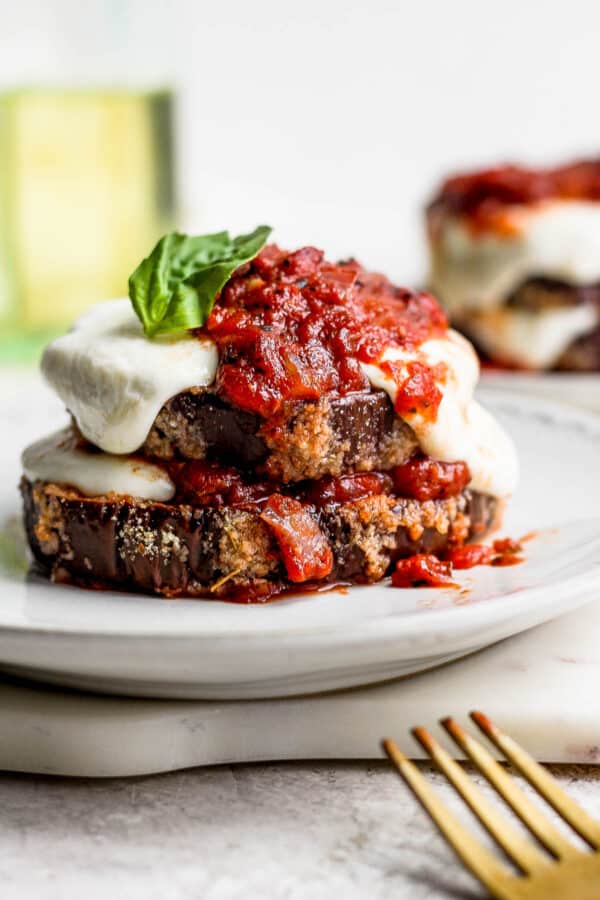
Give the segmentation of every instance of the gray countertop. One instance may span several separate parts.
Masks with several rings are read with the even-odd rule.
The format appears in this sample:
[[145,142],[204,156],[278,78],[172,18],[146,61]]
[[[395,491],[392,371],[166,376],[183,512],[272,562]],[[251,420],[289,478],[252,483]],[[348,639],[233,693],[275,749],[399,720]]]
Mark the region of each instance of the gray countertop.
[[[54,898],[173,900],[197,898],[204,900],[320,900],[364,898],[386,900],[481,896],[475,882],[464,872],[406,789],[386,763],[307,764],[303,763],[212,767],[143,778],[94,780],[15,775],[0,775],[0,892],[3,900],[48,900]],[[552,767],[565,787],[594,815],[600,818],[600,767]],[[428,766],[422,766],[454,809],[461,810],[451,791]]]

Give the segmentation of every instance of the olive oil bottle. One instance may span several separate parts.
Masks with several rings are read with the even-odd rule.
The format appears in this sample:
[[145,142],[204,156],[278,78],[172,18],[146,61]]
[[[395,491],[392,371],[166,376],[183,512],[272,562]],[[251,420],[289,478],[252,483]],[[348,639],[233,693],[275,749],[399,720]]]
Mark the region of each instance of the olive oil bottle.
[[173,157],[172,96],[169,91],[153,91],[43,88],[0,92],[0,360],[35,357],[43,343],[52,335],[59,332],[91,304],[103,299],[126,295],[128,276],[160,235],[172,229],[175,219]]

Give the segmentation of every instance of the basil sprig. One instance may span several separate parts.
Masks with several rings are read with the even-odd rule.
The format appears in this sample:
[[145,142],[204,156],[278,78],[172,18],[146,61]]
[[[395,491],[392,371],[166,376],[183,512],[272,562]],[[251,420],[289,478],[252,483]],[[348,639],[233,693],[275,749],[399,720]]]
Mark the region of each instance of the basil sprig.
[[160,239],[148,257],[144,259],[129,278],[129,296],[148,338],[203,326],[211,311],[216,297],[235,270],[255,257],[265,244],[272,229],[267,226],[259,226],[252,233],[232,238],[227,231],[208,235],[192,236],[173,232]]

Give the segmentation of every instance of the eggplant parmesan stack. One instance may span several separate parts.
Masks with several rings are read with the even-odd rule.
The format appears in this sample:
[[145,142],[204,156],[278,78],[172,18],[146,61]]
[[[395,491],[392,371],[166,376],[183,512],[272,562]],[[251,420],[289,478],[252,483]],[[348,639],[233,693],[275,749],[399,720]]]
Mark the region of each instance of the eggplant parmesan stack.
[[512,165],[453,177],[446,181],[426,209],[431,263],[429,285],[448,309],[452,322],[472,339],[485,358],[501,365],[536,370],[600,371],[600,160],[588,160],[553,169],[534,170]]
[[333,265],[311,246],[290,253],[268,244],[235,268],[235,253],[207,293],[203,252],[191,276],[185,262],[171,265],[163,297],[149,313],[147,297],[165,272],[148,257],[142,287],[130,280],[130,298],[99,304],[45,351],[42,370],[71,413],[72,425],[25,450],[22,486],[27,531],[34,556],[58,579],[168,595],[263,601],[289,590],[339,583],[366,583],[381,580],[399,559],[418,553],[443,553],[497,526],[504,499],[514,488],[517,467],[513,445],[494,419],[473,398],[479,364],[469,342],[448,328],[445,315],[432,296],[397,287],[351,260]]

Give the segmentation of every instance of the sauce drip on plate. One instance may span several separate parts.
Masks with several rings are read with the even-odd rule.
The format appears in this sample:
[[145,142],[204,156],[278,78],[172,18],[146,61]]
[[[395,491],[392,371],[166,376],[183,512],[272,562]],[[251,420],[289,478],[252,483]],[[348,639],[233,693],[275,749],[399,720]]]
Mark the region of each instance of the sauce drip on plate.
[[491,546],[480,544],[467,544],[455,547],[445,552],[442,559],[430,554],[418,554],[399,560],[392,575],[392,586],[397,587],[446,587],[459,588],[460,586],[452,580],[452,570],[469,569],[483,564],[498,567],[515,565],[524,561],[522,554],[522,542],[509,538],[494,540]]

